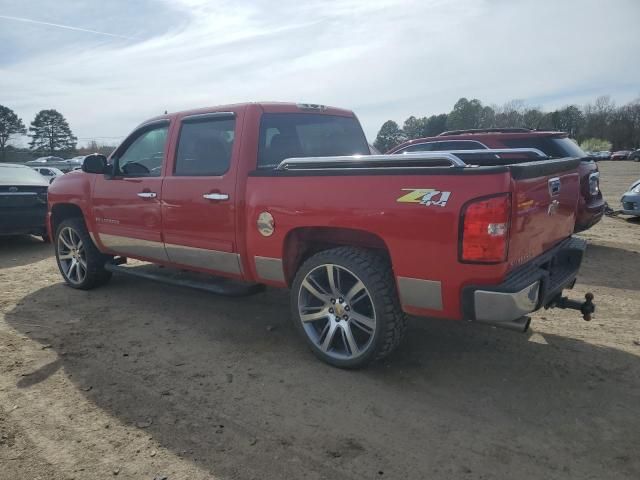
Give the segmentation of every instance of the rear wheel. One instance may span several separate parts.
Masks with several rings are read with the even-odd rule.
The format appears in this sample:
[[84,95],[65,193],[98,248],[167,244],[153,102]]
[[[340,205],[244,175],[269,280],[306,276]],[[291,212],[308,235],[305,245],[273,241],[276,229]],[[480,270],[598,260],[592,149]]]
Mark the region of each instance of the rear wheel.
[[308,259],[297,272],[292,288],[291,307],[296,326],[311,348],[314,354],[327,363],[341,368],[358,368],[389,355],[400,342],[406,328],[406,317],[400,306],[390,264],[383,256],[370,251],[349,247],[341,247],[321,252]]
[[86,290],[94,288],[107,282],[112,274],[104,268],[105,264],[111,257],[101,253],[94,244],[81,218],[72,218],[64,221],[60,224],[56,232],[55,243],[56,260],[60,271],[66,283],[73,288]]

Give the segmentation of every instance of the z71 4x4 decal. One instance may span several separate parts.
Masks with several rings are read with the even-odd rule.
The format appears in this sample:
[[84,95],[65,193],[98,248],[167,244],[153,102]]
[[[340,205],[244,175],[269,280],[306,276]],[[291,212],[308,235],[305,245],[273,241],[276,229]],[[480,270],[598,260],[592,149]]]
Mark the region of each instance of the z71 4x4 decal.
[[435,190],[436,189],[402,189],[402,191],[408,192],[397,199],[397,202],[402,203],[418,203],[427,206],[436,206],[445,207],[451,195],[451,192]]

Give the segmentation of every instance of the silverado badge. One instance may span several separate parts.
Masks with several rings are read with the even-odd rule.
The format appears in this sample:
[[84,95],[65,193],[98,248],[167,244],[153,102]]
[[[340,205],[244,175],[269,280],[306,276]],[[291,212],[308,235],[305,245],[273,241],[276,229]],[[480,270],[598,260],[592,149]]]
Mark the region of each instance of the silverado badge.
[[436,206],[445,207],[450,196],[451,192],[435,190],[436,189],[412,189],[404,188],[401,190],[408,192],[397,199],[397,202],[402,203],[418,203],[427,206]]

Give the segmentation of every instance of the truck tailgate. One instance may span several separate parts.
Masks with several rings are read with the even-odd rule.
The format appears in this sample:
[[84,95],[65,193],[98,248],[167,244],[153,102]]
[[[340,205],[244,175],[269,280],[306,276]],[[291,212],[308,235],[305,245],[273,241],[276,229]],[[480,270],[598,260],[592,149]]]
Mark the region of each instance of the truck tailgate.
[[508,258],[510,268],[519,266],[548,250],[573,233],[576,216],[576,207],[580,193],[580,179],[577,170],[579,160],[567,159],[560,159],[542,162],[532,162],[511,166],[513,186],[511,230]]

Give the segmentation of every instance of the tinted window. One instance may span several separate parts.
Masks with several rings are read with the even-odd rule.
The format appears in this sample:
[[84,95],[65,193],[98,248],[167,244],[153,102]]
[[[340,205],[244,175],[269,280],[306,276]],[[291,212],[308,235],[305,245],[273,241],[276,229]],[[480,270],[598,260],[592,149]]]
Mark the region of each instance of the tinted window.
[[272,168],[278,165],[284,159],[296,157],[315,157],[369,154],[369,148],[363,132],[357,120],[353,117],[346,117],[316,114],[263,114],[261,122],[258,158],[258,168]]
[[478,141],[461,140],[459,141],[440,141],[420,143],[411,145],[395,153],[413,152],[434,151],[457,150],[467,150],[484,149],[488,148]]
[[184,122],[181,128],[176,158],[175,174],[185,176],[208,176],[221,175],[227,171],[229,167],[234,139],[235,120],[231,118],[225,119],[216,119],[194,122]]
[[535,148],[540,150],[547,155],[553,158],[574,157],[582,158],[586,156],[585,152],[574,142],[568,138],[547,136],[547,137],[511,138],[505,138],[503,141],[506,148]]
[[118,158],[117,164],[118,174],[126,176],[160,176],[164,157],[164,151],[167,138],[168,126],[163,126],[148,130],[140,134],[126,149]]

